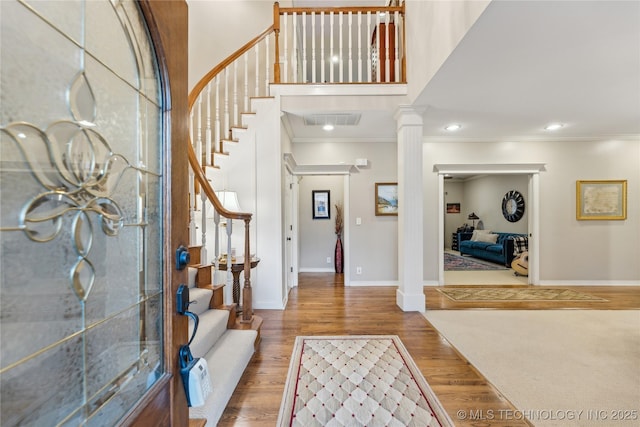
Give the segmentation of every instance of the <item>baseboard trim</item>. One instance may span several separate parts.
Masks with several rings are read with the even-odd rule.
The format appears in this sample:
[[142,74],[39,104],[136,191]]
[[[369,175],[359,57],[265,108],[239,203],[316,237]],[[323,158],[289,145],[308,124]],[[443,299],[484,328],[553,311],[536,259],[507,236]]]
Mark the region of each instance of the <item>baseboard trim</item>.
[[423,282],[423,286],[428,287],[436,287],[441,286],[438,280],[428,280],[430,281],[425,281]]
[[354,287],[374,286],[377,287],[395,287],[399,286],[399,285],[398,281],[355,281],[351,280],[349,286]]
[[545,286],[640,286],[640,280],[627,280],[623,281],[607,280],[600,281],[586,280],[541,280],[539,284]]
[[319,272],[324,272],[335,273],[335,269],[333,268],[300,268],[299,267],[298,272],[303,273],[307,273],[312,272],[310,273]]

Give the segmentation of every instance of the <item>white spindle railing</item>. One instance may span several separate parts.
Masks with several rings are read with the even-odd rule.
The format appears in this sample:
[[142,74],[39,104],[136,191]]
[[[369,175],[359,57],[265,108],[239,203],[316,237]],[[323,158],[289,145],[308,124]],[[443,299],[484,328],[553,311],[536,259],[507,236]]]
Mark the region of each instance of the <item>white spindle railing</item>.
[[[280,22],[273,23],[276,30],[283,28],[282,37],[276,37],[277,48],[283,47],[284,57],[282,64],[277,64],[281,83],[398,83],[405,82],[404,27],[404,4],[399,6],[377,7],[290,8],[281,8],[276,5],[274,15],[279,17]],[[292,33],[288,32],[290,25],[293,29]]]

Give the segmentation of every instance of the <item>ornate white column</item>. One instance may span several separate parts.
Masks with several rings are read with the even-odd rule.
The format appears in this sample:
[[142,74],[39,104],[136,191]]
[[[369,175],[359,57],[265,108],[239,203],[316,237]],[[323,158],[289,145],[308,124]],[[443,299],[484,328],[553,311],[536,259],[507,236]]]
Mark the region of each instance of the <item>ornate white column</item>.
[[397,125],[398,189],[398,273],[399,287],[396,293],[396,303],[404,311],[425,311],[425,296],[423,290],[423,147],[422,139],[423,129],[422,109],[408,106],[400,106],[395,117]]

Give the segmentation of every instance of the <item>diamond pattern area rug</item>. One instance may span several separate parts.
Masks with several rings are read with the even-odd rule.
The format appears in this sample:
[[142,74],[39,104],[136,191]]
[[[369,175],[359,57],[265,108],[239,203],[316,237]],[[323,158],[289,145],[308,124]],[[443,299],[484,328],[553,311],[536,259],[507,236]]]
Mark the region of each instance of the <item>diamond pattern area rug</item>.
[[454,425],[398,337],[394,335],[380,336],[298,336],[295,342],[279,415],[277,426],[359,426],[376,427],[381,426],[413,426],[418,427]]
[[454,301],[555,301],[607,301],[607,300],[587,294],[568,289],[532,288],[477,288],[437,288],[438,291]]
[[445,252],[444,255],[444,271],[485,270],[508,270],[505,266],[499,264],[477,259],[478,258],[465,257]]

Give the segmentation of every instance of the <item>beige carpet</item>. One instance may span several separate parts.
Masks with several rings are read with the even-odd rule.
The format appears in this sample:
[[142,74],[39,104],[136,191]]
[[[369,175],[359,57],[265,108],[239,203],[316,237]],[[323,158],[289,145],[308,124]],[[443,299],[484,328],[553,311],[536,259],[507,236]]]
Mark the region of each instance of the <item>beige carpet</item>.
[[555,301],[607,301],[607,300],[580,292],[568,289],[544,288],[485,288],[473,287],[471,288],[437,288],[438,291],[454,301]]
[[[613,311],[605,310],[548,310],[534,311],[488,310],[440,311],[430,310],[423,315],[519,410],[514,413],[492,413],[495,419],[507,419],[528,418],[535,426],[640,426],[640,310]],[[460,418],[479,414],[459,413]]]
[[449,418],[399,338],[394,335],[380,336],[318,336],[296,337],[277,425],[282,426],[357,426],[379,427],[388,426],[410,426],[421,427],[454,425]]

